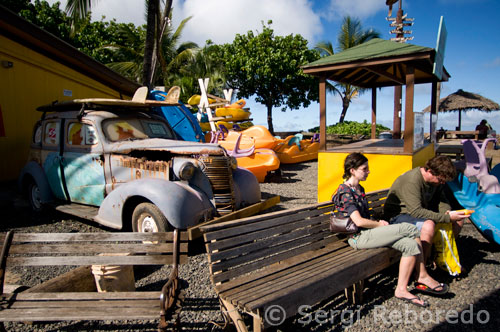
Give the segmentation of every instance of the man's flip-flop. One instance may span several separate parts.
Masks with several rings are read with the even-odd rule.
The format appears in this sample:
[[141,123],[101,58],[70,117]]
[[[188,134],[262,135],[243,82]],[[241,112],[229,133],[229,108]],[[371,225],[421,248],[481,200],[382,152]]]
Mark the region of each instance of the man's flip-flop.
[[[449,289],[448,285],[446,284],[441,283],[437,286],[433,288],[431,288],[428,286],[424,284],[417,282],[416,281],[415,286],[415,287],[418,291],[434,295],[443,295],[447,293]],[[441,288],[440,291],[436,289]]]
[[408,298],[395,296],[395,298],[396,298],[405,302],[410,303],[416,306],[421,307],[428,307],[429,305],[429,303],[428,302],[424,300],[422,304],[414,301],[418,300],[416,301],[421,301],[421,299],[417,296],[416,296],[412,298]]

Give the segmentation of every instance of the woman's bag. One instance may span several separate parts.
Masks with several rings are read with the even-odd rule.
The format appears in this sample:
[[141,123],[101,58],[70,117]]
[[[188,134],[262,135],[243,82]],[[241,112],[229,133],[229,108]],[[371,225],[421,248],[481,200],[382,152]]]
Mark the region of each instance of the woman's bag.
[[343,217],[341,218],[337,217],[333,212],[330,216],[329,224],[330,230],[333,233],[347,233],[345,234],[355,233],[359,230],[357,226],[352,220],[350,217]]

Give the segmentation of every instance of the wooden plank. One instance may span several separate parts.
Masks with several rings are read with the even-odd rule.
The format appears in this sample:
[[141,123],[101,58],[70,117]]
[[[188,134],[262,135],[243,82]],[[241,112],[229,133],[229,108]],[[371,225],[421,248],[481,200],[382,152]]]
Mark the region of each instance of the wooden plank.
[[227,249],[243,245],[247,243],[257,241],[281,234],[290,232],[298,228],[303,228],[307,226],[313,226],[321,223],[327,225],[326,218],[328,217],[323,215],[318,217],[314,217],[310,219],[303,219],[279,225],[273,227],[255,231],[253,232],[222,239],[223,240],[214,241],[206,244],[207,252],[211,254],[209,259],[218,260],[217,256],[213,256],[215,251],[220,252],[227,250]]
[[317,274],[323,274],[327,276],[329,272],[332,275],[336,273],[338,267],[346,264],[356,259],[356,254],[352,248],[345,248],[345,250],[341,251],[339,257],[330,253],[329,255],[320,259],[309,262],[300,268],[288,273],[281,273],[278,275],[272,275],[273,279],[263,283],[259,281],[260,285],[252,285],[252,289],[248,289],[244,292],[239,292],[228,297],[234,302],[240,305],[245,306],[249,303],[261,300],[259,299],[275,296],[281,296],[282,292],[286,292],[295,285],[302,284],[302,287],[315,280]]
[[240,293],[254,289],[258,289],[262,285],[270,284],[279,287],[279,285],[275,285],[275,281],[279,278],[292,276],[294,274],[302,271],[305,272],[310,268],[314,270],[319,266],[324,266],[326,261],[330,260],[332,256],[340,259],[345,255],[353,252],[353,249],[343,242],[336,242],[326,248],[309,252],[305,254],[288,259],[284,261],[259,271],[256,275],[252,274],[234,279],[238,282],[230,282],[222,284],[219,290],[222,297],[233,298]]
[[60,309],[73,308],[76,310],[85,310],[88,308],[105,308],[109,307],[132,308],[156,308],[158,312],[160,309],[160,301],[159,297],[155,299],[137,300],[115,300],[111,301],[97,300],[67,300],[45,301],[39,301],[35,300],[31,301],[15,301],[8,305],[8,309],[26,309],[31,308],[35,309],[40,308],[44,309],[49,308],[52,309],[47,311]]
[[[132,232],[113,233],[105,232],[96,232],[94,233],[14,233],[13,242],[59,242],[68,241],[73,242],[77,241],[96,242],[107,241],[112,242],[117,241],[121,242],[130,241],[162,241],[173,242],[173,232],[144,233]],[[188,241],[188,235],[185,231],[179,233],[180,241]],[[4,238],[5,234],[1,234],[0,240]]]
[[[272,255],[278,254],[301,247],[313,244],[317,241],[327,239],[334,236],[329,231],[325,232],[325,227],[327,226],[319,225],[321,226],[310,230],[306,229],[294,232],[286,235],[270,238],[269,241],[261,241],[247,245],[253,250],[248,251],[245,247],[237,247],[235,251],[231,251],[228,255],[220,254],[227,259],[216,261],[210,265],[213,273],[246,264],[256,261],[267,260],[268,258],[272,259]],[[251,272],[253,270],[249,270],[243,273]]]
[[[332,205],[331,202],[325,202],[310,205],[309,206],[272,212],[268,213],[230,221],[219,223],[209,225],[201,227],[202,231],[205,233],[213,232],[221,229],[225,229],[246,224],[252,224],[258,221],[275,218],[279,217],[284,216],[294,215],[302,211],[312,211],[316,210],[320,211],[322,210],[327,211],[328,207]],[[322,211],[317,214],[323,213]]]
[[58,321],[81,320],[126,320],[135,319],[142,320],[159,319],[160,315],[158,307],[144,308],[131,308],[109,307],[107,308],[87,308],[76,311],[72,308],[61,308],[58,310],[51,308],[46,309],[40,308],[34,308],[10,310],[6,310],[0,311],[0,321],[15,321],[19,322],[32,321]]
[[[308,220],[302,220],[302,225],[295,224],[277,227],[259,232],[260,233],[258,238],[254,237],[255,233],[249,234],[253,236],[245,237],[245,242],[242,241],[242,237],[232,238],[237,240],[239,244],[238,246],[234,246],[227,249],[214,252],[210,255],[210,261],[226,260],[233,257],[247,255],[256,252],[260,252],[265,248],[269,248],[277,246],[282,243],[288,243],[290,247],[294,247],[295,241],[299,239],[313,234],[325,232],[325,236],[329,236],[328,224],[324,223],[326,222],[310,224]],[[282,247],[278,250],[286,250],[286,247]],[[269,231],[268,235],[264,234]],[[258,257],[254,259],[259,259]]]
[[[378,249],[370,249],[372,255],[354,255],[346,262],[334,269],[328,269],[311,277],[306,280],[302,280],[279,291],[251,302],[246,305],[250,310],[255,310],[277,302],[284,304],[284,307],[293,306],[299,306],[306,296],[310,298],[307,300],[315,300],[315,303],[334,295],[348,286],[377,272],[390,265],[391,250],[386,248],[380,248]],[[332,274],[332,270],[336,272]]]
[[275,196],[263,201],[233,212],[218,218],[213,219],[190,228],[188,228],[189,240],[194,240],[202,236],[202,232],[200,228],[201,227],[221,222],[244,218],[248,217],[274,206],[280,202],[280,196]]
[[173,260],[171,255],[145,255],[141,256],[61,256],[39,257],[41,256],[33,257],[10,257],[7,261],[7,266],[17,266],[22,265],[26,266],[67,265],[81,266],[84,265],[161,265],[172,264]]
[[12,297],[19,301],[31,301],[36,300],[40,301],[61,300],[107,300],[105,301],[114,300],[136,300],[159,299],[161,293],[157,291],[142,291],[140,292],[55,292],[29,293],[23,292],[15,294],[0,294],[0,300],[7,301]]
[[[130,243],[102,244],[89,244],[80,242],[74,243],[52,244],[42,244],[38,243],[33,243],[13,244],[8,252],[11,254],[34,254],[38,255],[45,254],[79,254],[84,253],[88,254],[111,253],[133,253],[137,254],[142,253],[173,253],[173,243],[160,243],[156,244],[146,243],[140,243],[134,244]],[[188,248],[188,243],[181,243],[179,247],[180,252],[187,252]]]
[[[215,239],[219,239],[269,228],[294,221],[316,216],[324,213],[329,210],[320,209],[322,210],[315,209],[310,210],[300,210],[292,214],[279,214],[271,216],[261,215],[254,221],[250,223],[245,222],[235,223],[224,228],[204,233],[205,241],[208,242]],[[215,225],[210,225],[207,227],[220,225],[219,223]],[[240,219],[239,221],[243,221],[246,219]]]
[[323,239],[319,240],[315,239],[311,239],[316,241],[300,247],[277,254],[267,258],[267,260],[255,261],[246,265],[216,274],[212,276],[213,283],[216,283],[231,279],[239,275],[243,272],[246,273],[266,266],[270,264],[276,263],[286,259],[308,251],[318,249],[328,244],[332,239]]
[[277,264],[270,265],[253,273],[237,277],[226,282],[218,284],[215,287],[217,292],[221,294],[235,288],[245,287],[243,285],[251,283],[257,280],[264,280],[268,275],[280,272],[281,271],[292,268],[297,265],[299,265],[303,262],[311,260],[321,256],[324,256],[331,252],[336,252],[349,245],[342,241],[335,241],[328,244],[324,247],[316,250],[312,250],[298,255],[293,259],[284,260]]

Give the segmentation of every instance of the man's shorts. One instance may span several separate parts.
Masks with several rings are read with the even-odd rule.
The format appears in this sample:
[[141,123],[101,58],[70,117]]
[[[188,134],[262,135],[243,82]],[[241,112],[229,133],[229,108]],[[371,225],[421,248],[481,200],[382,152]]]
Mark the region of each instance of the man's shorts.
[[390,224],[409,223],[415,225],[418,229],[420,231],[426,219],[424,218],[417,218],[412,216],[408,214],[401,214],[399,215],[394,217],[389,220]]

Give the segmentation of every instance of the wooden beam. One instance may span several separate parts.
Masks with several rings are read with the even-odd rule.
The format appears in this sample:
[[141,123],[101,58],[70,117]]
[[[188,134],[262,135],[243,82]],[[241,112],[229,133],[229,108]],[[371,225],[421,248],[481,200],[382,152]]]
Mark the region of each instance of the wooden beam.
[[376,137],[376,110],[377,94],[375,86],[373,89],[372,87],[372,114],[371,133],[371,139],[375,139]]
[[372,67],[364,67],[364,69],[391,80],[400,85],[401,85],[405,84],[404,80],[400,78],[395,75],[388,73],[387,71],[376,69]]
[[355,62],[351,62],[342,64],[328,65],[307,68],[303,68],[303,72],[307,74],[315,74],[319,75],[325,72],[330,71],[335,71],[341,69],[355,68],[386,64],[397,63],[404,63],[409,61],[413,61],[424,60],[430,61],[431,56],[431,52],[426,52],[418,54],[408,56],[396,57],[392,57],[381,59],[372,60]]
[[326,85],[326,81],[325,77],[321,77],[320,79],[319,86],[319,92],[320,114],[320,150],[322,151],[326,151],[327,144],[326,139]]
[[414,97],[414,82],[415,80],[414,67],[408,64],[406,72],[406,88],[405,111],[404,141],[403,151],[406,153],[413,153],[414,133],[414,115],[413,111]]
[[[437,143],[436,134],[436,129],[433,123],[433,117],[437,117],[438,103],[439,97],[440,83],[438,82],[432,82],[431,101],[430,123],[430,133],[431,141]],[[437,124],[437,120],[436,118],[436,122]]]

